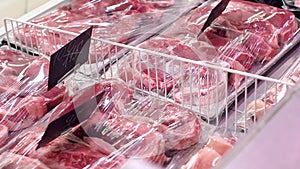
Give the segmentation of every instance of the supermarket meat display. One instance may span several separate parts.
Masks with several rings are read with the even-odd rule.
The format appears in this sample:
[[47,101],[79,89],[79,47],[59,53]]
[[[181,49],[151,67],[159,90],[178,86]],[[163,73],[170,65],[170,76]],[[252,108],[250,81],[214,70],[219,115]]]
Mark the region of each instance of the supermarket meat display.
[[[159,23],[164,15],[164,10],[172,7],[176,3],[172,0],[149,1],[145,0],[135,0],[123,1],[119,0],[115,1],[109,0],[83,1],[85,0],[73,0],[73,1],[50,12],[48,15],[42,16],[31,21],[32,23],[55,28],[76,33],[81,33],[93,25],[93,37],[99,38],[121,43],[128,43],[143,33],[146,33],[148,29],[153,29],[155,24],[163,24]],[[35,48],[45,54],[50,55],[71,40],[74,36],[65,36],[60,33],[47,30],[43,28],[35,28],[32,26],[26,25],[25,27],[21,27],[14,31],[14,36],[24,44]],[[110,45],[99,42],[92,41],[91,50],[91,62],[95,62],[101,59],[104,59],[118,50],[115,46]]]
[[49,60],[42,56],[33,56],[12,50],[8,49],[0,49],[0,65],[2,69],[0,73],[1,79],[0,84],[2,84],[0,96],[1,100],[0,105],[0,110],[1,142],[1,146],[5,145],[7,139],[12,135],[14,131],[20,131],[31,126],[45,115],[50,110],[62,101],[67,95],[66,87],[62,86],[61,87],[57,86],[47,92],[47,85],[49,66]]
[[[0,168],[75,169],[84,168],[115,169],[120,168],[131,160],[140,160],[162,168],[201,169],[210,169],[217,165],[226,153],[231,150],[237,141],[236,137],[216,133],[219,123],[218,117],[211,123],[210,119],[227,104],[226,92],[243,84],[244,76],[236,75],[197,64],[201,62],[207,65],[218,66],[251,73],[255,73],[267,63],[272,60],[293,37],[298,28],[297,20],[291,12],[270,6],[241,0],[232,0],[222,15],[215,20],[213,24],[198,37],[197,36],[210,12],[217,2],[210,2],[194,8],[183,15],[161,32],[138,45],[138,47],[151,51],[134,50],[125,54],[112,76],[101,75],[81,86],[73,84],[80,89],[69,89],[68,85],[58,85],[47,92],[49,58],[44,56],[33,56],[12,50],[0,50]],[[93,25],[93,37],[105,39],[126,44],[153,28],[153,23],[160,22],[168,8],[175,6],[176,0],[71,0],[68,4],[55,9],[47,15],[40,16],[30,22],[77,33],[81,33]],[[38,27],[27,25],[12,31],[21,43],[38,49],[43,54],[50,55],[74,38]],[[245,111],[249,120],[253,122],[261,119],[266,112],[282,99],[289,86],[280,84],[267,91],[265,95],[249,103]],[[69,129],[42,147],[38,146],[44,135],[51,132],[46,130],[52,122],[71,112],[74,109],[77,114],[78,125],[68,126],[73,119],[68,119],[62,124],[57,125],[57,129],[66,127]],[[115,46],[104,45],[99,41],[92,41],[90,50],[91,62],[101,61],[121,49]],[[282,80],[294,84],[300,79],[300,72],[298,68]],[[89,118],[80,119],[80,114],[86,114],[93,110]],[[91,99],[96,108],[85,105]],[[101,95],[100,101],[93,102],[92,98]],[[77,107],[83,108],[86,112],[76,112]],[[162,57],[157,52],[175,57]],[[226,119],[226,127],[232,123]],[[115,79],[115,72],[120,79]],[[68,91],[73,91],[70,97]]]
[[[266,62],[270,61],[293,36],[298,28],[298,24],[294,14],[286,10],[262,4],[245,1],[233,0],[229,4],[224,12],[215,21],[209,28],[204,31],[197,40],[197,36],[212,9],[218,2],[208,3],[193,10],[181,17],[160,34],[138,45],[141,48],[189,59],[196,61],[211,61],[224,67],[227,68],[254,73],[264,66]],[[211,97],[217,98],[217,93],[224,99],[218,92],[210,92],[217,88],[221,91],[225,90],[224,85],[220,88],[221,84],[227,81],[225,74],[220,71],[210,72],[204,72],[210,69],[196,67],[192,64],[180,65],[179,61],[175,61],[171,59],[163,59],[151,53],[139,52],[131,54],[129,60],[124,63],[124,68],[119,69],[119,73],[121,78],[135,86],[150,91],[155,91],[158,89],[168,96],[171,92],[176,102],[190,104],[196,106],[202,105],[204,100],[209,100],[209,103],[218,103],[217,99],[208,99]],[[229,74],[229,85],[239,87],[243,81],[244,76]],[[158,78],[153,77],[151,72],[142,70],[159,69]],[[202,71],[194,71],[194,69],[202,69]],[[213,77],[201,76],[207,74]],[[176,88],[174,91],[169,88]],[[152,79],[149,83],[149,77]],[[199,99],[200,96],[205,99]],[[176,83],[180,79],[180,83]],[[165,88],[168,91],[164,92]],[[212,96],[208,93],[213,93]],[[208,94],[206,98],[204,96]]]
[[[36,165],[45,166],[49,168],[83,168],[88,166],[92,166],[96,168],[118,168],[126,163],[128,159],[146,160],[157,165],[164,166],[169,162],[172,156],[167,156],[166,152],[169,150],[178,151],[184,150],[198,143],[203,132],[200,124],[200,120],[194,112],[175,104],[150,96],[144,98],[140,98],[137,102],[133,102],[133,91],[122,81],[115,79],[108,79],[87,87],[62,102],[55,108],[51,112],[51,116],[46,123],[49,123],[59,117],[72,108],[69,106],[65,107],[66,103],[73,104],[73,108],[78,106],[86,99],[104,90],[106,93],[99,102],[98,107],[90,117],[68,132],[58,137],[44,146],[36,150],[37,144],[45,131],[46,124],[43,122],[21,133],[2,157],[5,162],[1,162],[0,166],[15,166],[22,167],[26,161],[35,161]],[[13,158],[17,156],[23,156],[23,162],[8,161],[7,158]],[[65,110],[60,109],[64,106]]]

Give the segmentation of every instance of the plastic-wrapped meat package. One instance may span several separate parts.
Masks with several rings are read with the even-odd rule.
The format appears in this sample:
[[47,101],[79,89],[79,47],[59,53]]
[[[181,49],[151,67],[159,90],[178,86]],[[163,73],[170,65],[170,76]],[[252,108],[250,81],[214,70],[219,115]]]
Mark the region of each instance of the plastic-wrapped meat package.
[[[236,61],[240,62],[246,72],[250,70],[255,61],[264,62],[269,60],[277,54],[281,45],[285,44],[288,40],[292,38],[298,27],[297,21],[294,15],[288,11],[263,4],[259,4],[245,1],[240,1],[236,0],[230,2],[226,9],[205,32],[202,33],[198,40],[206,42],[215,47],[222,60],[227,57],[231,57]],[[192,37],[196,38],[205,21],[209,12],[216,3],[212,3],[206,6],[198,8],[192,11],[186,16],[183,17],[173,24],[175,28],[171,27],[163,34],[184,39],[187,37]]]
[[[136,87],[146,90],[168,95],[175,86],[178,85],[179,81],[186,81],[190,82],[191,78],[199,78],[208,79],[204,76],[210,76],[214,74],[218,74],[216,78],[221,82],[224,80],[224,72],[223,74],[219,71],[208,70],[204,67],[199,66],[195,64],[185,62],[173,59],[166,58],[150,53],[134,51],[123,63],[118,73],[119,75],[124,81],[129,82]],[[216,53],[215,49],[208,46],[202,46],[201,50],[203,53],[199,52],[196,48],[199,42],[190,39],[190,42],[186,42],[176,39],[168,37],[161,37],[159,36],[141,43],[138,47],[156,51],[158,52],[198,61],[205,61],[214,59]],[[205,90],[207,90],[207,86],[212,87],[217,83],[213,84],[205,85],[199,85]],[[200,80],[193,85],[197,87],[197,83],[204,83],[208,80]],[[187,86],[191,86],[190,84],[186,84]],[[185,96],[178,96],[181,98]],[[181,93],[184,95],[185,92]],[[210,71],[210,73],[206,72]]]
[[[15,140],[11,141],[7,150],[1,155],[2,159],[0,166],[5,167],[24,167],[27,162],[37,167],[54,168],[119,168],[124,165],[129,160],[141,160],[149,162],[159,166],[164,166],[169,162],[172,157],[167,156],[167,150],[180,151],[198,143],[203,132],[200,124],[200,120],[195,113],[189,110],[172,103],[153,97],[141,97],[137,102],[133,102],[135,93],[125,83],[115,79],[108,79],[83,89],[63,102],[51,111],[50,117],[44,121],[40,121],[34,126],[18,135]],[[37,145],[45,131],[47,124],[63,115],[71,109],[80,105],[88,99],[100,93],[101,91],[105,92],[100,101],[96,109],[88,119],[80,121],[81,123],[62,135],[58,137],[44,146],[36,150]]]
[[[156,10],[154,6],[155,2],[151,1],[143,0],[131,0],[127,1],[117,0],[92,1],[86,0],[73,0],[70,5],[71,11],[82,15],[88,16],[92,14],[97,16],[105,14],[116,13],[128,14],[129,15],[133,13],[145,13],[148,11]],[[171,1],[167,6],[171,6],[174,4],[174,0],[173,2]],[[157,3],[161,2],[163,1],[156,1]]]
[[[37,24],[52,27],[71,32],[80,33],[84,31],[91,26],[94,26],[93,37],[100,38],[116,42],[127,44],[138,38],[141,34],[145,33],[152,29],[156,28],[158,24],[162,25],[167,21],[162,21],[162,18],[166,15],[171,15],[164,13],[175,11],[179,12],[185,9],[186,4],[182,5],[183,9],[176,7],[172,8],[175,3],[173,0],[162,0],[158,1],[138,0],[121,1],[103,0],[89,1],[79,0],[75,0],[70,3],[56,9],[47,15],[36,18],[30,22]],[[72,36],[65,36],[56,32],[49,31],[42,28],[27,25],[24,27],[20,27],[14,31],[15,37],[24,44],[38,49],[42,53],[49,55],[53,53],[58,49],[71,40]],[[95,62],[99,60],[104,59],[118,50],[115,46],[110,45],[99,42],[92,41],[91,48],[91,62]],[[165,11],[169,9],[172,11]]]
[[[82,18],[66,23],[57,21],[60,25],[55,24],[55,27],[59,29],[77,33],[81,33],[93,25],[94,26],[93,35],[94,37],[101,38],[117,42],[125,42],[129,39],[131,35],[138,27],[138,23],[142,18],[140,14],[133,15],[127,15],[114,18],[115,17],[101,19],[100,17]],[[42,53],[49,55],[53,54],[57,50],[63,46],[74,38],[74,36],[65,36],[64,34],[60,34],[56,32],[46,31],[46,29],[36,28],[26,25],[26,26],[15,31],[15,36],[24,44],[35,47]],[[114,46],[107,45],[102,43],[93,41],[91,49],[91,62],[96,62],[96,56],[98,60],[106,58],[108,54],[114,50]],[[53,22],[45,22],[45,25],[46,26],[54,27],[51,23]],[[60,18],[59,20],[67,20],[68,17],[64,18]],[[60,12],[52,14],[54,15],[60,14]],[[121,26],[121,29],[117,28]],[[44,23],[42,22],[38,24]]]
[[13,50],[1,49],[0,52],[0,62],[1,70],[0,74],[1,78],[0,82],[1,86],[0,98],[1,96],[0,109],[1,142],[0,146],[3,146],[9,138],[13,137],[15,131],[20,131],[29,127],[40,119],[50,110],[63,100],[67,95],[67,89],[63,86],[59,87],[57,86],[48,91],[47,90],[47,84],[49,64],[49,60],[42,56],[33,56],[21,53]]
[[237,140],[237,138],[236,137],[224,135],[224,134],[217,133],[211,136],[210,135],[205,145],[193,155],[187,163],[180,168],[183,169],[197,169],[201,168],[202,169],[209,169],[215,167],[225,154],[231,149],[232,149]]
[[[295,34],[298,27],[297,21],[293,13],[285,10],[263,4],[256,3],[245,1],[235,0],[230,2],[224,12],[198,37],[198,35],[211,10],[219,2],[207,3],[191,11],[177,20],[157,36],[150,39],[138,45],[138,47],[197,61],[212,61],[223,67],[237,70],[245,72],[255,73],[262,68],[266,62],[271,60]],[[144,56],[143,52],[140,52],[140,57],[137,52],[130,55],[129,59],[125,61],[124,66],[119,69],[119,76],[126,81],[131,80],[133,85],[140,88],[157,92],[168,95],[170,91],[173,92],[172,96],[177,102],[200,107],[205,103],[196,98],[206,94],[202,92],[203,86],[209,86],[204,88],[208,91],[217,89],[221,92],[209,92],[215,100],[203,98],[211,103],[218,103],[218,95],[223,99],[225,85],[218,85],[218,83],[229,81],[229,88],[240,87],[243,81],[244,77],[240,75],[229,74],[228,81],[225,73],[216,70],[211,72],[203,73],[204,67],[190,66],[194,64],[183,64],[180,68],[175,62],[169,64],[167,59],[162,59],[158,56]],[[202,74],[216,74],[208,78]],[[142,62],[149,59],[147,65]],[[148,71],[143,71],[143,69],[148,67]],[[181,79],[182,86],[177,80]],[[166,61],[166,63],[159,63]],[[215,86],[221,86],[220,88]]]
[[[256,100],[251,101],[247,106],[246,110],[246,114],[237,121],[237,125],[240,129],[244,130],[248,130],[255,122],[261,119],[264,115],[264,114],[268,113],[273,106],[274,106],[284,98],[287,92],[292,86],[284,84],[274,84],[266,91],[264,95],[259,96]],[[295,64],[289,68],[289,69],[286,74],[284,74],[282,78],[279,80],[292,84],[296,84],[300,79],[300,67],[298,66],[298,62],[295,62]]]

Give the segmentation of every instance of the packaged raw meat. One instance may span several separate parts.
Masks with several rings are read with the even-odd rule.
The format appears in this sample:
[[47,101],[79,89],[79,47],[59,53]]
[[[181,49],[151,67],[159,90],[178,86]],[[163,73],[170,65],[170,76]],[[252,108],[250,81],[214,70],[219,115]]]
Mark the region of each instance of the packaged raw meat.
[[246,130],[245,131],[249,129],[267,113],[269,112],[271,108],[281,101],[285,96],[289,89],[292,88],[292,85],[297,83],[300,79],[300,73],[299,60],[297,60],[284,74],[280,79],[281,81],[289,83],[291,85],[289,85],[282,83],[273,84],[268,90],[266,90],[264,94],[259,96],[254,100],[247,104],[247,107],[245,111],[246,113],[241,116],[236,123],[238,127],[242,130]]
[[50,110],[62,101],[67,95],[67,90],[65,86],[57,86],[48,91],[47,88],[49,65],[49,60],[43,56],[33,56],[10,49],[6,49],[6,47],[1,47],[0,52],[0,65],[1,69],[0,74],[1,78],[0,82],[1,86],[0,95],[1,100],[0,105],[0,115],[1,141],[0,146],[4,146],[7,142],[9,140],[13,138],[15,134],[31,126],[45,115]]
[[[127,1],[97,0],[93,1],[77,0],[72,0],[71,2],[57,8],[46,15],[34,19],[30,22],[37,24],[76,33],[81,33],[91,26],[94,26],[93,37],[127,44],[135,40],[146,33],[150,33],[146,36],[152,36],[151,30],[155,29],[159,29],[168,23],[174,20],[174,16],[178,16],[198,3],[196,0],[187,2],[179,0],[131,0]],[[62,33],[54,32],[41,27],[37,28],[32,26],[26,25],[15,30],[14,35],[17,39],[27,46],[32,47],[45,54],[50,55],[69,41],[74,36],[66,36]],[[92,41],[91,50],[91,58],[90,60],[92,63],[106,58],[117,52],[116,46],[106,44],[99,41]]]
[[[216,69],[210,69],[196,65],[198,61],[206,62],[204,61],[212,62],[218,66],[256,74],[256,73],[265,71],[265,65],[270,62],[274,62],[282,56],[279,54],[294,36],[298,28],[298,23],[294,14],[286,10],[263,4],[240,0],[232,0],[223,13],[198,37],[199,33],[211,10],[219,2],[208,2],[182,16],[159,34],[139,44],[138,47],[161,53],[179,57],[180,59],[158,56],[153,53],[139,52],[132,52],[124,62],[118,73],[121,78],[130,84],[145,90],[152,91],[173,99],[177,102],[187,106],[196,109],[204,116],[208,118],[216,118],[218,114],[223,110],[222,106],[226,96],[225,88],[228,86],[228,95],[244,84],[244,76],[229,73],[227,78],[227,73]],[[182,61],[182,59],[188,59],[192,60],[190,64]]]
[[[4,151],[1,155],[2,159],[0,165],[4,167],[24,167],[25,164],[38,168],[119,168],[133,161],[144,161],[154,166],[165,167],[169,162],[173,155],[166,152],[170,151],[179,152],[191,147],[201,141],[201,137],[206,131],[202,130],[201,121],[194,112],[178,105],[152,96],[142,96],[132,90],[123,82],[118,79],[107,79],[82,89],[53,109],[47,117],[39,121],[33,126],[17,135],[14,140],[10,140],[6,147],[0,151]],[[39,142],[47,127],[53,120],[57,119],[72,109],[81,105],[84,101],[100,92],[105,90],[105,92],[92,115],[86,120],[82,121],[77,125],[40,148],[36,149]]]
[[183,169],[200,169],[198,168],[205,169],[209,169],[214,167],[217,165],[218,161],[220,161],[225,154],[227,152],[231,149],[238,139],[229,132],[225,133],[218,133],[221,131],[216,131],[215,135],[209,136],[209,137],[205,145],[193,155],[187,163],[180,168]]

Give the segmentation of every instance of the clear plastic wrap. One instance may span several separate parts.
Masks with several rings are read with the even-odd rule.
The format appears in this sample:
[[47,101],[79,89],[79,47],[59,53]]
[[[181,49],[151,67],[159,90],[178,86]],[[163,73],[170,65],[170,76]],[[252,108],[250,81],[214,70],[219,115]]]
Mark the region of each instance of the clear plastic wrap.
[[[143,161],[159,167],[166,167],[175,154],[190,148],[195,145],[202,142],[207,139],[207,135],[210,135],[215,128],[201,121],[194,112],[173,103],[151,96],[140,95],[130,88],[123,82],[117,79],[108,79],[94,84],[80,90],[53,109],[49,115],[38,122],[28,130],[21,133],[4,148],[1,149],[1,159],[0,166],[5,167],[19,167],[33,166],[39,168],[120,168],[132,160]],[[86,100],[102,91],[106,91],[95,110],[87,120],[84,120],[77,126],[53,140],[43,147],[36,150],[37,144],[40,140],[47,126],[50,122],[66,113],[71,109],[80,105]]]
[[[239,0],[232,0],[229,4],[224,12],[214,21],[212,25],[197,37],[211,10],[218,2],[208,2],[189,12],[185,15],[181,17],[158,35],[138,45],[138,47],[197,61],[207,61],[212,62],[223,67],[251,73],[264,72],[266,63],[279,59],[284,54],[280,54],[294,37],[298,28],[298,23],[293,13],[286,10],[263,4]],[[168,63],[168,60],[154,60],[143,64],[143,60],[150,60],[151,56],[144,56],[143,53],[132,53],[128,62],[124,61],[124,65],[119,70],[120,77],[126,81],[132,81],[132,85],[151,91],[158,89],[164,94],[185,105],[200,107],[204,105],[209,106],[225,99],[226,82],[229,81],[229,95],[243,84],[244,77],[236,74],[229,74],[227,80],[227,74],[221,71],[215,69],[211,71],[199,66],[183,65],[178,66],[178,63]],[[155,77],[151,68],[157,69],[158,82],[159,86],[152,85],[156,80],[149,81],[149,78]],[[221,111],[209,109],[201,113],[205,115],[212,113],[207,117],[213,117]],[[133,59],[136,63],[131,63]],[[144,71],[146,67],[148,70]]]
[[49,62],[48,58],[41,56],[33,56],[9,49],[4,46],[2,46],[0,50],[0,65],[1,69],[0,74],[1,78],[0,82],[1,84],[0,95],[1,99],[0,106],[0,118],[1,142],[0,146],[2,146],[17,133],[31,126],[45,115],[50,110],[62,101],[68,95],[66,87],[60,86],[55,87],[48,92],[47,89]]
[[225,154],[233,148],[234,144],[238,141],[238,137],[237,137],[232,133],[228,131],[224,133],[224,132],[221,133],[218,131],[213,134],[213,135],[209,136],[205,144],[202,148],[198,149],[196,153],[192,154],[192,156],[190,155],[191,156],[187,163],[181,166],[180,169],[200,169],[198,168],[204,169],[208,169],[212,168],[218,164],[218,160],[219,162]]
[[[197,3],[192,1],[187,2],[170,0],[155,1],[139,0],[119,1],[105,0],[86,1],[80,0],[73,0],[73,1],[55,9],[48,14],[35,19],[30,22],[45,26],[56,28],[67,31],[77,33],[81,33],[92,25],[94,26],[93,33],[93,37],[127,44],[135,40],[143,34],[148,33],[151,37],[151,30],[161,27],[174,20],[174,15],[180,15]],[[21,27],[14,31],[15,35],[23,44],[40,49],[48,49],[40,52],[49,55],[54,52],[69,41],[71,37],[60,36],[60,35],[45,31],[44,29],[30,29],[30,27]],[[113,46],[101,44],[101,42],[98,44],[92,45],[91,52],[91,63],[106,58],[119,50]]]
[[[243,131],[247,131],[249,129],[254,125],[256,121],[260,120],[264,115],[266,113],[283,99],[287,93],[289,89],[290,89],[294,86],[283,84],[274,84],[262,95],[258,95],[257,98],[249,103],[246,108],[245,113],[245,115],[243,112],[242,117],[241,117],[237,120],[236,124],[239,129]],[[288,71],[284,73],[280,80],[292,84],[296,84],[300,79],[300,73],[299,60],[297,60],[288,70]]]

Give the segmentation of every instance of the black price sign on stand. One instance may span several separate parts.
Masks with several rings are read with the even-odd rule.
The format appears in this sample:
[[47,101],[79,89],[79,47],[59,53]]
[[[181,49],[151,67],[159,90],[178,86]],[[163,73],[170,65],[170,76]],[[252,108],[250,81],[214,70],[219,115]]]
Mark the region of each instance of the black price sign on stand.
[[82,33],[63,47],[50,56],[50,65],[48,83],[48,90],[49,90],[55,86],[59,81],[62,77],[63,77],[69,72],[77,65],[81,65],[85,63],[88,59],[90,46],[92,31],[93,27],[91,27]]

